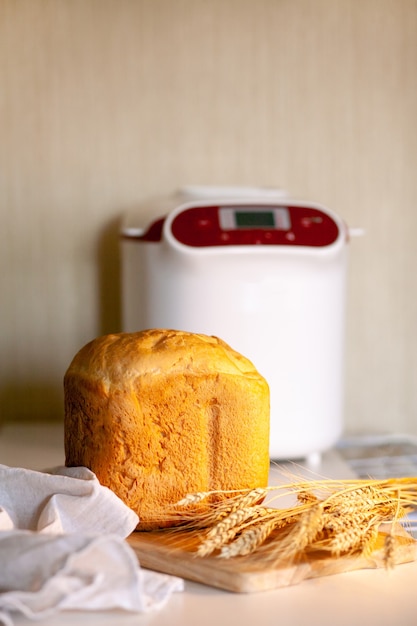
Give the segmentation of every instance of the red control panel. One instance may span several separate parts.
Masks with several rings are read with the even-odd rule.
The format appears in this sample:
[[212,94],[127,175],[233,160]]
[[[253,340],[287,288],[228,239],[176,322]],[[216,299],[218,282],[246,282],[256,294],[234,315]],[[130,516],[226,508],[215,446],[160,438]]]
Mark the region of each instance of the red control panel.
[[205,206],[186,209],[175,217],[172,223],[172,234],[182,244],[194,247],[221,246],[262,245],[313,246],[317,247],[328,246],[336,240],[339,234],[339,228],[335,221],[326,213],[316,208],[293,206],[274,206],[266,205],[249,206],[229,205],[227,206]]
[[[305,246],[322,247],[330,245],[336,240],[339,234],[339,227],[330,215],[316,208],[305,206],[258,205],[254,206],[228,205],[226,206],[199,206],[186,209],[178,214],[172,221],[172,233],[175,239],[185,245],[193,247],[226,246],[258,245],[287,246]],[[143,241],[156,242],[161,241],[166,218],[160,218],[151,224],[145,233],[136,237]]]

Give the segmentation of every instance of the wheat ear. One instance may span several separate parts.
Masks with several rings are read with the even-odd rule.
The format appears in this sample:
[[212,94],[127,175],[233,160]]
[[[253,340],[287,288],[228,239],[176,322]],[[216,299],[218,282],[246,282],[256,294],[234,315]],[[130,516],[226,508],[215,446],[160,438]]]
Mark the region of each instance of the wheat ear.
[[221,549],[220,557],[227,559],[236,556],[242,556],[250,554],[256,550],[272,533],[276,526],[276,519],[272,518],[251,528],[244,530],[238,538],[228,545],[224,545]]

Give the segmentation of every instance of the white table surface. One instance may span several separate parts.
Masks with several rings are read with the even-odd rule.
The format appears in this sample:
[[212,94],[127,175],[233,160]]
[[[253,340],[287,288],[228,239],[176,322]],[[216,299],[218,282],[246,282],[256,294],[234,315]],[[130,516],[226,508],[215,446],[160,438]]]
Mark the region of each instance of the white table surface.
[[[221,626],[225,624],[240,626],[374,626],[415,626],[417,622],[417,562],[401,565],[391,571],[379,570],[365,570],[305,581],[298,585],[277,590],[250,594],[237,594],[186,581],[184,592],[173,595],[162,610],[146,614],[130,614],[119,611],[105,612],[67,612],[36,622],[39,626],[134,626]],[[62,425],[40,425],[36,426],[4,426],[0,430],[0,464],[41,470],[45,468],[64,464]],[[333,451],[325,455],[315,471],[326,477],[347,478],[351,476],[349,469]],[[16,626],[30,625],[35,623],[21,617],[15,617]],[[271,476],[273,482],[276,470],[272,469]]]

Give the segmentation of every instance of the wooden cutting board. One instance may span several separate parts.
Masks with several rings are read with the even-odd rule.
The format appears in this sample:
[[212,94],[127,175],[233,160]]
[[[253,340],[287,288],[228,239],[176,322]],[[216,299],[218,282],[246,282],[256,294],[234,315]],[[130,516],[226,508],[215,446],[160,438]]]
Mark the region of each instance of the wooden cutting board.
[[[135,532],[128,538],[128,542],[137,554],[141,566],[151,569],[233,592],[248,593],[274,589],[300,583],[303,580],[361,569],[384,567],[382,547],[388,528],[385,533],[381,531],[376,549],[369,558],[364,556],[332,558],[327,556],[308,558],[296,563],[274,565],[260,562],[259,558],[252,555],[237,557],[227,560],[213,556],[202,558],[196,556],[196,539],[185,531],[181,532],[162,531],[152,532]],[[396,565],[417,560],[417,542],[399,526],[395,533],[398,538],[398,550],[396,554]]]

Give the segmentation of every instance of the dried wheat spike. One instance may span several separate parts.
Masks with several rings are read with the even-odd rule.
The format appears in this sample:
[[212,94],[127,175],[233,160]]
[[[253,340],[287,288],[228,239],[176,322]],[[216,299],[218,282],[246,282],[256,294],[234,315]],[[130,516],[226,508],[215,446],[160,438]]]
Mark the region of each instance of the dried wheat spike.
[[242,532],[240,536],[234,541],[228,545],[224,545],[221,549],[220,557],[227,559],[236,556],[242,556],[247,555],[255,551],[267,538],[272,533],[276,526],[276,519],[271,519],[257,525]]
[[384,561],[386,569],[393,569],[396,563],[396,555],[397,551],[398,543],[397,539],[391,534],[386,536],[384,544]]
[[174,504],[175,507],[186,507],[198,503],[207,498],[210,494],[210,492],[194,492],[196,493],[188,494],[183,498]]
[[266,488],[256,488],[230,501],[230,505],[229,512],[232,513],[237,510],[242,509],[255,505],[264,498],[268,491]]
[[341,532],[348,527],[357,527],[371,518],[368,511],[356,510],[358,511],[353,511],[348,515],[341,515],[337,513],[333,513],[325,512],[323,516],[323,530],[332,532],[333,533]]
[[248,522],[253,523],[259,519],[276,515],[276,509],[265,508],[260,506],[253,506],[235,511],[219,521],[209,530],[204,540],[200,545],[197,551],[198,556],[207,556],[223,546],[233,539],[245,527]]
[[336,512],[340,515],[349,515],[359,509],[362,510],[371,510],[383,501],[386,501],[386,496],[380,494],[376,488],[371,485],[366,486],[354,489],[346,490],[329,497],[326,502],[326,506],[330,512]]
[[227,530],[223,532],[213,536],[205,539],[198,547],[197,552],[197,556],[201,557],[205,557],[211,555],[215,551],[221,548],[225,544],[232,540],[236,535],[239,530],[235,527]]
[[211,538],[218,534],[225,532],[234,527],[239,527],[248,520],[252,521],[272,514],[276,514],[276,509],[270,509],[259,506],[254,506],[252,507],[246,507],[235,510],[212,527],[207,535],[208,538]]
[[300,503],[305,504],[309,504],[313,503],[318,502],[318,500],[317,496],[313,493],[305,489],[303,489],[297,493],[297,498]]
[[371,526],[364,534],[362,541],[360,545],[361,554],[365,557],[369,557],[372,553],[375,548],[379,532],[378,525]]
[[364,543],[366,543],[366,536],[369,529],[368,527],[354,526],[347,526],[339,531],[338,531],[330,541],[329,546],[331,552],[334,556],[339,557],[344,554],[348,554],[359,550]]

